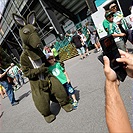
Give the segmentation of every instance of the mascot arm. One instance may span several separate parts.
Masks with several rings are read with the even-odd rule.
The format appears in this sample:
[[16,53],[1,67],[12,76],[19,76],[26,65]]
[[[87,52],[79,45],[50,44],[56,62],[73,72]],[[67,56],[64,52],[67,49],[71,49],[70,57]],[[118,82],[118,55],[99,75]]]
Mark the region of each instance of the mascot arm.
[[22,55],[20,60],[21,62],[22,70],[25,76],[29,78],[29,79],[33,79],[39,76],[38,75],[38,74],[43,73],[45,74],[48,73],[48,68],[44,66],[46,65],[44,64],[43,64],[38,68],[33,68],[32,64],[29,59],[29,58],[25,56],[23,59],[23,55]]

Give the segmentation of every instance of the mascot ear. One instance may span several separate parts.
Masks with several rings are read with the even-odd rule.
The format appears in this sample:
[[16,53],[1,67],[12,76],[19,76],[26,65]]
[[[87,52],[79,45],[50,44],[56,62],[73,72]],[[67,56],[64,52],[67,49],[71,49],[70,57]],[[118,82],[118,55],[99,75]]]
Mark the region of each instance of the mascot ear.
[[34,11],[33,11],[29,13],[27,17],[27,24],[30,24],[35,25],[36,21],[36,16]]
[[26,24],[26,22],[24,18],[14,13],[12,14],[13,16],[13,18],[16,24],[22,27],[24,27]]

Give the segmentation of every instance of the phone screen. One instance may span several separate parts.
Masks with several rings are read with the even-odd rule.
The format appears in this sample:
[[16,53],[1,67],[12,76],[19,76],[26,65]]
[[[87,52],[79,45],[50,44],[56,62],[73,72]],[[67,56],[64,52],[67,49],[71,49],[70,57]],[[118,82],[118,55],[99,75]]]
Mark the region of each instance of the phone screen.
[[112,35],[107,35],[109,36],[106,36],[100,39],[100,43],[103,50],[103,55],[101,55],[97,58],[102,62],[103,62],[102,56],[105,55],[109,58],[110,62],[110,66],[116,73],[119,80],[123,82],[125,79],[127,74],[124,68],[123,67],[124,64],[122,63],[118,63],[116,60],[116,58],[120,58],[120,54],[118,50],[117,46]]
[[122,63],[118,63],[116,60],[116,58],[119,58],[120,56],[118,49],[114,40],[112,36],[108,36],[108,37],[101,39],[100,41],[104,54],[104,55],[108,56],[108,57],[110,60],[110,64],[111,68],[115,70],[116,69],[120,67],[118,66],[124,65]]

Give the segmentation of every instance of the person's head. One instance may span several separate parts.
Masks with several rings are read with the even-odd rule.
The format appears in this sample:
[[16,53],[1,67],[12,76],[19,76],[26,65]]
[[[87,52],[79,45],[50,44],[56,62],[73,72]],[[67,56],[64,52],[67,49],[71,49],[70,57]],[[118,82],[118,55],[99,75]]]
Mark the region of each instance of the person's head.
[[81,35],[82,34],[81,30],[78,30],[78,34]]
[[110,10],[109,10],[105,12],[105,17],[109,22],[113,22],[113,15],[114,13]]
[[117,5],[114,3],[110,5],[109,8],[111,11],[115,13],[116,11],[117,13]]
[[53,53],[47,53],[46,56],[47,61],[52,65],[54,65],[55,61],[55,59]]

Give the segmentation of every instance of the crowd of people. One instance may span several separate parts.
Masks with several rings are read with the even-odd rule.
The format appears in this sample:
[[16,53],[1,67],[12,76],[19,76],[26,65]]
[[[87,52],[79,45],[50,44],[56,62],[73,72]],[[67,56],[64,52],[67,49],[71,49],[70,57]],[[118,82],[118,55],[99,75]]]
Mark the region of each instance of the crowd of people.
[[[120,82],[117,78],[117,76],[114,70],[110,68],[110,62],[107,56],[104,56],[103,61],[104,59],[104,72],[106,77],[105,84],[105,106],[106,120],[109,131],[110,132],[132,132],[131,124],[130,124],[128,116],[123,102],[119,92],[119,86]],[[121,62],[127,65],[125,67],[128,76],[132,78],[133,78],[133,55],[128,53],[128,49],[126,47],[126,41],[128,37],[126,39],[126,33],[125,31],[129,29],[128,25],[122,14],[118,9],[116,3],[114,3],[109,6],[109,11],[108,9],[105,13],[105,19],[103,22],[103,26],[108,35],[111,34],[113,36],[122,58],[120,58],[116,59],[117,62]],[[72,87],[70,79],[66,71],[64,64],[60,62],[60,59],[58,51],[55,48],[53,43],[50,47],[46,46],[44,46],[43,53],[45,55],[47,63],[48,63],[48,69],[47,73],[49,73],[55,76],[63,86],[68,97],[70,101],[73,106],[73,109],[77,109],[78,105],[78,101],[75,94],[75,89]],[[15,99],[14,91],[13,87],[17,85],[20,87],[25,83],[22,70],[18,66],[13,63],[11,63],[11,64],[6,70],[2,69],[2,65],[0,68],[0,93],[3,99],[7,96],[8,96],[12,106],[19,104],[19,100]],[[77,30],[79,31],[73,31],[72,33],[72,37],[70,41],[70,42],[74,44],[78,52],[80,59],[83,60],[87,56],[89,55],[89,51],[86,36],[83,34],[81,29]],[[90,35],[90,39],[91,43],[95,46],[96,51],[98,52],[100,51],[100,47],[99,38],[98,38],[96,29],[91,25],[86,25],[87,27],[88,34]],[[37,66],[36,65],[36,70],[40,71],[37,73],[42,73],[42,70]],[[47,68],[44,68],[42,63],[41,68],[45,69]],[[24,68],[28,71],[29,68]]]

